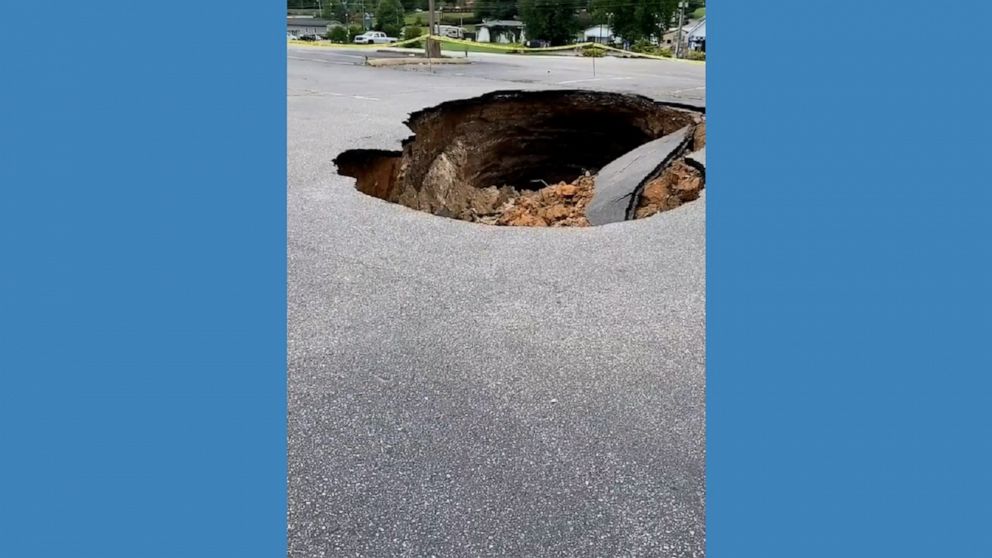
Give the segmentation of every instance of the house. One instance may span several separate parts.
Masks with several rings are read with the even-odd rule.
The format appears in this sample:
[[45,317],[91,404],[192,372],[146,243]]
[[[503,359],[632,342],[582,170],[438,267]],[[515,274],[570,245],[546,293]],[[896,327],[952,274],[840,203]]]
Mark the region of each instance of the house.
[[670,50],[674,51],[674,45],[677,39],[678,35],[678,28],[672,28],[667,31],[662,35],[661,39],[658,44],[658,46],[670,49]]
[[477,36],[476,41],[483,43],[522,43],[525,39],[523,22],[512,20],[489,20],[477,25]]
[[287,17],[287,33],[297,37],[309,35],[315,35],[324,36],[332,27],[341,26],[339,22],[310,17]]
[[706,32],[706,21],[704,17],[688,32],[686,41],[689,49],[705,52]]
[[614,36],[611,28],[607,25],[600,24],[586,29],[583,33],[583,42],[593,42],[607,44],[616,42],[618,38]]
[[[705,18],[697,21],[691,21],[682,27],[681,40],[683,51],[690,50],[697,50],[705,52],[705,41],[706,33]],[[660,46],[668,48],[674,52],[678,34],[678,28],[673,28],[663,34]]]

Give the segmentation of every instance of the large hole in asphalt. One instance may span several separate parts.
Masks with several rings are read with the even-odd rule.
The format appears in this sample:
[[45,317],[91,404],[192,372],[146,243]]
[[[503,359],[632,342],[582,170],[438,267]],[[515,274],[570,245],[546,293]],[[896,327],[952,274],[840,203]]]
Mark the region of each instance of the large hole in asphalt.
[[688,107],[661,103],[639,95],[575,90],[571,91],[508,91],[491,93],[472,99],[451,101],[413,113],[406,124],[415,134],[403,142],[402,151],[357,149],[344,152],[335,159],[340,174],[356,178],[359,192],[440,216],[496,225],[541,226],[589,226],[585,208],[594,196],[599,170],[646,143],[678,132],[686,137],[664,161],[659,161],[634,188],[626,219],[643,218],[697,198],[704,182],[703,168],[688,163],[684,157],[705,143],[705,121],[702,112]]

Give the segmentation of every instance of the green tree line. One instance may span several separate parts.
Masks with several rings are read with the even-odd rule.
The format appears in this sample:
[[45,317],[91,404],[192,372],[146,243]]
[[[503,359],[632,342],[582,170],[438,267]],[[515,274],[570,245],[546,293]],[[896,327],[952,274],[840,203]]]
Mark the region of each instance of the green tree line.
[[[660,36],[677,22],[678,0],[477,0],[474,6],[475,16],[481,19],[518,19],[525,24],[528,38],[548,41],[557,45],[571,43],[582,26],[589,24],[608,24],[612,29],[614,34],[631,43]],[[393,36],[400,36],[406,12],[425,8],[428,0],[321,0],[322,17],[343,22],[360,22],[363,11],[374,14],[374,28]],[[316,0],[288,0],[289,8],[316,8]],[[686,15],[705,5],[705,0],[689,0]],[[443,6],[442,0],[436,0],[436,6]]]
[[[614,34],[631,43],[660,36],[676,23],[678,0],[477,0],[475,7],[476,16],[485,19],[506,19],[517,18],[525,23],[527,36],[532,39],[546,40],[554,44],[570,43],[583,24],[607,24],[612,27]],[[705,5],[705,0],[689,0],[686,15]]]

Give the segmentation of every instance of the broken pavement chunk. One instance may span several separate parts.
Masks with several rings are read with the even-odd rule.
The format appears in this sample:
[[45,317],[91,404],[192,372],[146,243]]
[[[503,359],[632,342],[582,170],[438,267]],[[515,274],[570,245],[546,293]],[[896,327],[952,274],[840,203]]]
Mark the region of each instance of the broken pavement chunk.
[[586,209],[586,216],[591,226],[624,221],[633,218],[634,209],[639,192],[648,179],[673,160],[685,147],[691,138],[690,132],[691,128],[687,126],[675,132],[637,147],[605,166],[596,177],[593,197]]

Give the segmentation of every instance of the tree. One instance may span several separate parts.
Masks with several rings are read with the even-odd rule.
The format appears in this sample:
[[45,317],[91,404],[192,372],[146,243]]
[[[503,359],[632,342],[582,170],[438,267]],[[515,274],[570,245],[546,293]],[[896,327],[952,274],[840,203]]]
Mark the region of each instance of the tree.
[[611,25],[614,34],[632,43],[638,40],[661,36],[670,27],[677,9],[678,0],[591,0],[591,7],[596,21]]
[[386,31],[387,25],[390,31],[398,34],[404,23],[404,11],[400,0],[381,0],[375,11],[375,29]]
[[400,0],[406,12],[411,12],[417,9],[426,10],[428,9],[428,0]]
[[561,0],[519,0],[519,15],[525,26],[526,36],[531,39],[547,40],[554,45],[561,45],[571,42],[577,29],[575,13],[575,4]]
[[370,0],[364,4],[361,0],[322,0],[321,7],[322,5],[321,17],[328,20],[337,21],[347,25],[353,22],[362,23],[362,10],[365,5],[370,8],[375,4]]
[[481,19],[512,19],[518,12],[517,0],[477,0],[474,7],[474,12],[475,16]]
[[343,26],[334,26],[327,35],[328,39],[336,43],[345,43],[349,41],[348,30]]
[[288,0],[288,9],[316,9],[318,5],[316,0]]
[[322,5],[321,17],[325,19],[346,23],[346,6],[341,2],[334,2],[329,0]]

